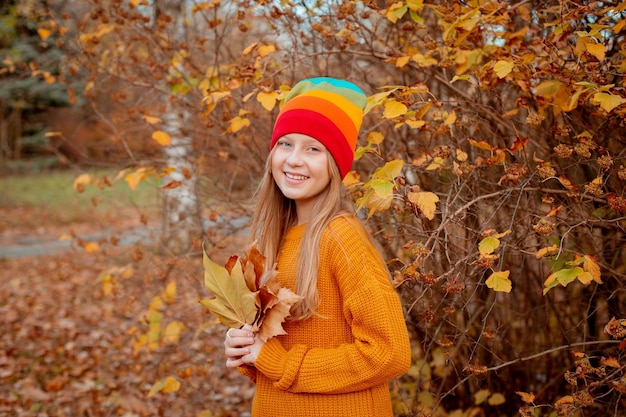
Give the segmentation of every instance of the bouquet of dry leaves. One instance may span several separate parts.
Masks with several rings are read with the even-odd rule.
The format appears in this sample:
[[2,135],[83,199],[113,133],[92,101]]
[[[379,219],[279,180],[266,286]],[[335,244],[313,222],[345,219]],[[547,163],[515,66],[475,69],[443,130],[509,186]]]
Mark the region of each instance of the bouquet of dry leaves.
[[240,328],[247,324],[251,326],[253,331],[258,332],[261,339],[265,342],[276,335],[287,334],[281,325],[289,315],[291,306],[303,298],[289,289],[281,286],[276,278],[277,274],[275,268],[266,270],[266,259],[254,246],[242,257],[231,255],[224,268],[211,260],[203,249],[204,282],[207,289],[213,294],[215,298],[198,300],[224,324],[230,327]]

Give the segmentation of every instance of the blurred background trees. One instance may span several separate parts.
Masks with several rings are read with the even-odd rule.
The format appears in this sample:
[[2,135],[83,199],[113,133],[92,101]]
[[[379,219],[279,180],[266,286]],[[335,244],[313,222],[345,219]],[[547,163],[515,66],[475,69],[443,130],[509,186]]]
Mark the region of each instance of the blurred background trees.
[[[261,174],[274,118],[285,92],[301,78],[323,75],[350,79],[371,95],[353,174],[345,180],[363,217],[383,248],[405,307],[414,345],[414,365],[394,391],[397,415],[480,415],[619,415],[626,392],[624,348],[626,255],[624,231],[626,216],[625,42],[626,6],[621,2],[507,1],[209,1],[155,0],[23,1],[10,2],[2,8],[0,95],[2,106],[2,169],[7,170],[17,160],[52,154],[58,166],[115,166],[131,188],[147,178],[161,178],[163,212],[161,248],[174,255],[197,254],[202,240],[218,246],[218,237],[207,219],[224,221],[246,219],[247,203]],[[81,185],[112,183],[115,179],[92,178]]]

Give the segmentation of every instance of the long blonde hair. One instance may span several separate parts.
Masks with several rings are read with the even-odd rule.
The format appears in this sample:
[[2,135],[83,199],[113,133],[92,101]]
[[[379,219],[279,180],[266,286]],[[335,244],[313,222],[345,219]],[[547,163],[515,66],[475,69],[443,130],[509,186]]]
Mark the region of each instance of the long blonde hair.
[[[319,195],[312,210],[313,216],[307,225],[304,236],[299,249],[299,260],[296,278],[296,293],[303,296],[302,300],[291,308],[291,320],[305,319],[314,315],[319,302],[317,287],[317,278],[319,262],[319,251],[321,238],[325,228],[334,218],[354,214],[354,207],[346,196],[339,169],[329,152],[329,168],[330,180],[329,184]],[[275,147],[268,156],[263,177],[255,195],[257,200],[251,228],[251,241],[256,243],[258,249],[266,258],[268,268],[276,263],[279,251],[285,236],[290,227],[296,224],[297,220],[295,202],[285,197],[274,181],[271,171],[271,161]]]

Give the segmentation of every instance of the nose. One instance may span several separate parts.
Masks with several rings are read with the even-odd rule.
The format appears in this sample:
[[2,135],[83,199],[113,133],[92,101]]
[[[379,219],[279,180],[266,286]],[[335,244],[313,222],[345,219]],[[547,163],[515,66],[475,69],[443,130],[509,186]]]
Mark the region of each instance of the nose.
[[286,160],[287,163],[292,166],[298,166],[302,164],[303,162],[302,155],[302,151],[296,145],[289,154]]

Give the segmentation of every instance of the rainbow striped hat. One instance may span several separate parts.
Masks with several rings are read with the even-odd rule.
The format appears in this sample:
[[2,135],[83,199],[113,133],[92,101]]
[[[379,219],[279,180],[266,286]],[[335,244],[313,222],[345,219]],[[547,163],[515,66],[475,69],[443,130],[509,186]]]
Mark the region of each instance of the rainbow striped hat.
[[367,97],[361,89],[351,82],[325,77],[301,80],[288,94],[275,122],[270,148],[273,148],[279,138],[290,133],[306,134],[320,141],[329,151],[338,165],[342,178],[351,170],[359,130],[362,123],[363,111],[367,102]]

